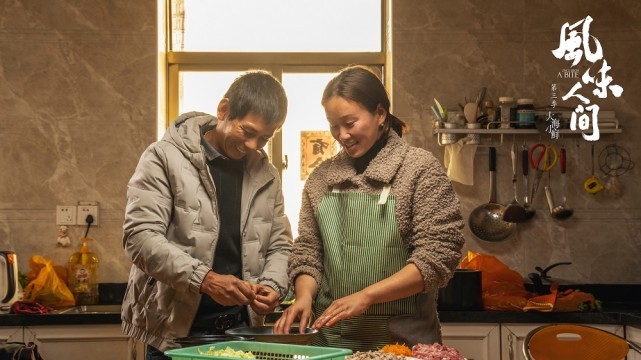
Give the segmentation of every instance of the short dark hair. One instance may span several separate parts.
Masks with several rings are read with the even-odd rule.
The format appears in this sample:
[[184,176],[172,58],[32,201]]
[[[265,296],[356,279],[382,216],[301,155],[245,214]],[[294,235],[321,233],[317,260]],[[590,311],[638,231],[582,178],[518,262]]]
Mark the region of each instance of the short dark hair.
[[283,87],[279,81],[266,71],[258,70],[253,70],[245,73],[234,80],[225,94],[224,97],[229,99],[230,108],[229,117],[230,120],[241,119],[251,112],[262,116],[266,124],[272,124],[284,121],[287,114],[287,109],[288,101]]
[[390,113],[390,101],[386,90],[379,77],[375,74],[373,70],[361,65],[354,65],[342,69],[327,85],[323,94],[321,104],[324,106],[331,97],[336,96],[359,103],[371,113],[375,113],[379,105],[386,111],[387,115],[384,123],[387,131],[391,128],[401,136],[403,132],[407,127],[406,123]]

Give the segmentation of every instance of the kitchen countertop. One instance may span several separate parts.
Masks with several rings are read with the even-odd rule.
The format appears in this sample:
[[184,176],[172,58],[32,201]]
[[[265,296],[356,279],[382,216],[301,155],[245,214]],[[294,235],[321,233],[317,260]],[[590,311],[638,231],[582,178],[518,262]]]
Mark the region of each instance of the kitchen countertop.
[[[630,325],[641,328],[641,285],[631,284],[575,284],[571,285],[560,285],[559,290],[572,289],[577,289],[594,295],[596,299],[602,301],[603,312],[550,312],[546,313],[534,311],[526,312],[469,311],[439,311],[439,319],[444,323],[551,323],[570,323]],[[526,283],[526,290],[534,291],[533,284]],[[545,290],[550,288],[546,285]]]
[[[596,298],[603,302],[603,312],[572,312],[568,313],[518,312],[478,311],[439,311],[439,317],[442,323],[572,323],[630,325],[641,328],[641,303],[629,301],[641,301],[641,285],[581,285],[572,287],[594,294]],[[73,314],[19,315],[13,314],[0,314],[0,326],[68,325],[89,324],[116,324],[121,322],[119,313],[77,313]],[[101,304],[119,304],[125,289],[121,284],[101,284],[100,293]]]
[[[641,328],[641,310],[623,310],[621,311],[588,312],[554,313],[530,312],[507,312],[485,311],[439,311],[439,317],[442,323],[572,323],[629,325]],[[121,322],[119,313],[92,313],[90,314],[62,314],[28,315],[4,314],[0,315],[0,326],[63,325],[96,324],[115,324]]]
[[[0,314],[0,326],[24,326],[47,325],[71,325],[94,324],[117,324],[121,322],[120,313],[50,313],[52,314],[35,315]],[[99,303],[105,305],[118,305],[122,303],[126,287],[126,283],[99,283]]]
[[33,315],[1,314],[0,317],[0,326],[25,326],[48,325],[72,325],[95,324],[117,324],[121,322],[120,313],[105,313],[97,314],[93,313],[91,314],[55,314]]
[[507,312],[485,311],[439,311],[439,318],[441,322],[446,323],[569,323],[629,325],[641,328],[641,310],[634,312],[617,312],[613,311],[599,312],[576,312],[556,313],[552,312],[548,313],[538,312]]

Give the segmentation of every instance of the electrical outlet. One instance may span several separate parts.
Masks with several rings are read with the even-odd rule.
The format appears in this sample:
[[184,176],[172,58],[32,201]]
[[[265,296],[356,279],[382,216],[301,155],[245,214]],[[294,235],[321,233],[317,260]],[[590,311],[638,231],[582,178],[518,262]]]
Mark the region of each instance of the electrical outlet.
[[76,206],[71,206],[57,205],[56,208],[56,225],[75,225],[77,217],[76,216],[76,210],[77,210]]
[[87,225],[86,219],[88,215],[92,215],[93,219],[91,226],[99,226],[98,205],[77,205],[77,218],[76,225]]

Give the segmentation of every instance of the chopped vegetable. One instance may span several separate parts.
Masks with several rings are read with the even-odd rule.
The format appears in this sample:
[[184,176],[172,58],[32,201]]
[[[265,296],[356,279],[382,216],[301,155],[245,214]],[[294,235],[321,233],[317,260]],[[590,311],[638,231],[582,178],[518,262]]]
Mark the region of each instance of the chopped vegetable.
[[235,350],[228,346],[224,349],[216,350],[214,346],[209,346],[209,350],[205,351],[197,349],[199,354],[204,355],[210,355],[222,357],[239,358],[255,359],[255,356],[250,352],[245,352],[241,350]]
[[444,346],[438,343],[432,344],[417,344],[412,347],[413,355],[416,358],[423,360],[465,360],[458,350],[452,347]]
[[406,357],[394,355],[390,353],[386,353],[380,350],[375,351],[358,351],[355,353],[346,357],[345,360],[404,360]]
[[598,312],[602,312],[603,310],[603,306],[602,301],[597,299],[596,301],[595,299],[595,303],[596,309]]
[[386,345],[380,350],[386,353],[391,353],[391,354],[407,356],[412,356],[412,350],[404,344],[399,344],[397,343],[393,345]]

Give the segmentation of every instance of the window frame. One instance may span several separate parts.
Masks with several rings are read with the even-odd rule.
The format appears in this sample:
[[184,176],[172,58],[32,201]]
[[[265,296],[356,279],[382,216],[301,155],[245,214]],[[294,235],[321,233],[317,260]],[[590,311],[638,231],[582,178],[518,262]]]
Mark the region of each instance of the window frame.
[[[164,20],[159,26],[159,58],[164,58],[164,61],[159,61],[158,89],[158,128],[159,136],[178,115],[180,71],[244,71],[252,69],[261,69],[269,72],[281,82],[283,72],[317,72],[337,69],[353,64],[367,65],[381,69],[383,73],[383,82],[391,98],[392,94],[391,17],[391,0],[381,0],[381,52],[192,52],[171,50],[171,0],[159,0],[159,21]],[[281,132],[277,132],[271,140],[268,152],[274,166],[282,173],[283,166],[282,141]]]

